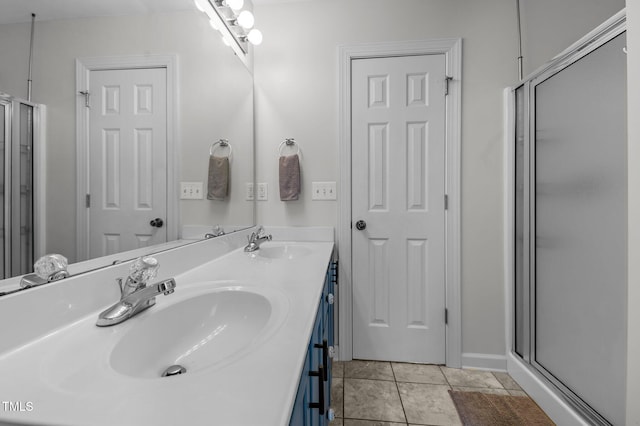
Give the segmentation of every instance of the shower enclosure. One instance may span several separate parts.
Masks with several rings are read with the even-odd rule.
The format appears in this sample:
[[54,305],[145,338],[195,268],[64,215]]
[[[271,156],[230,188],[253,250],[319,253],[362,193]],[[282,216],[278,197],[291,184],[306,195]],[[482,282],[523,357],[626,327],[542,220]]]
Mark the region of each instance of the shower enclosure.
[[626,35],[624,14],[619,14],[516,87],[511,93],[513,132],[511,155],[511,182],[512,268],[510,280],[512,284],[512,354],[557,396],[592,424],[624,424],[626,372],[627,202],[626,71]]
[[31,272],[36,250],[36,236],[35,205],[34,178],[37,173],[35,169],[37,151],[39,136],[41,106],[4,94],[0,93],[0,272],[4,278]]

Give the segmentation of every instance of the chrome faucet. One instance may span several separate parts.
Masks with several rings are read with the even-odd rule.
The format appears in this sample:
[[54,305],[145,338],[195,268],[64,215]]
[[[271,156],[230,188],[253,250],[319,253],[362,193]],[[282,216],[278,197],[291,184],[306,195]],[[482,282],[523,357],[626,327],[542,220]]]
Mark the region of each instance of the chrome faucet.
[[121,299],[116,303],[99,314],[96,325],[101,327],[114,325],[122,322],[149,308],[155,304],[155,296],[162,294],[168,295],[174,292],[176,284],[173,278],[168,279],[151,285],[147,285],[148,281],[155,277],[159,266],[156,259],[150,256],[137,259],[132,265],[130,271],[131,271],[124,284],[122,284],[122,278],[117,279],[121,292]]
[[20,285],[21,288],[29,288],[69,277],[69,274],[67,270],[68,262],[67,258],[59,254],[48,254],[39,258],[34,264],[34,273],[26,275],[21,278]]
[[272,234],[264,234],[264,230],[261,225],[254,233],[253,231],[249,237],[248,235],[248,245],[244,249],[245,252],[253,252],[259,249],[261,244],[266,241],[272,241]]

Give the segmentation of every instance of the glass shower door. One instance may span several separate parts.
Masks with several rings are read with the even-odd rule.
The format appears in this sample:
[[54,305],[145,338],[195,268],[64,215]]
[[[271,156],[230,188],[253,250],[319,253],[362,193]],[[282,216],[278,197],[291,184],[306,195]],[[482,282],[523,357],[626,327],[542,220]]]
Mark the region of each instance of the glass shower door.
[[592,42],[560,59],[516,88],[513,94],[514,113],[513,186],[513,353],[537,373],[538,377],[580,413],[592,425],[624,424],[626,375],[627,205],[626,63],[626,33],[618,24]]
[[33,155],[36,106],[29,102],[2,95],[0,99],[0,274],[5,278],[32,272],[34,257],[34,166]]
[[14,121],[17,125],[17,133],[12,142],[12,201],[12,271],[12,275],[21,275],[31,272],[34,259],[33,238],[33,165],[32,151],[34,137],[33,106],[19,101],[14,101],[14,106],[17,116]]

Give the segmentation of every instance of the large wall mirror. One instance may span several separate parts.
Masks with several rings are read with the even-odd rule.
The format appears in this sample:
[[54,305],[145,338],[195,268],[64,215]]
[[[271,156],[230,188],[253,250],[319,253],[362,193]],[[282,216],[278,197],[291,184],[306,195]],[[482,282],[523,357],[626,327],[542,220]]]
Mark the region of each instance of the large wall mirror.
[[[102,5],[104,16],[47,19],[52,10],[37,10],[47,2],[11,0],[0,5],[0,16],[8,16],[2,8],[11,8],[13,3],[29,11],[22,20],[0,23],[0,91],[22,99],[27,97],[31,12],[36,13],[33,47],[32,74],[32,103],[45,105],[44,160],[34,171],[34,176],[39,174],[46,185],[44,200],[45,213],[36,227],[41,227],[43,246],[34,254],[61,253],[74,262],[102,255],[80,250],[78,224],[83,221],[78,169],[83,163],[77,145],[77,135],[80,128],[78,106],[86,97],[77,91],[77,60],[93,63],[101,59],[170,57],[175,59],[174,79],[175,91],[167,96],[168,110],[172,117],[172,127],[167,132],[167,141],[176,149],[167,151],[166,193],[175,203],[173,212],[168,212],[163,225],[169,240],[195,240],[218,226],[227,233],[254,225],[254,204],[247,197],[246,185],[254,182],[253,111],[253,75],[210,26],[205,16],[189,1],[174,2],[174,10],[159,10],[157,2],[136,2],[134,6],[145,10],[132,14],[120,13],[109,10],[111,2],[89,2]],[[222,199],[207,200],[210,148],[221,139],[227,139],[231,148],[228,178],[228,194]],[[122,192],[134,184],[129,176],[119,175],[121,169],[108,156],[121,156],[124,149],[113,146],[98,153],[98,160],[111,164],[110,178],[119,178]],[[202,183],[202,199],[180,199],[182,182]],[[212,150],[217,157],[227,157],[230,149],[218,145]],[[142,239],[139,245],[150,252],[167,246],[148,246]],[[88,4],[81,0],[65,0],[67,4],[77,3],[79,10]],[[91,110],[103,107],[94,103],[97,96],[88,96]],[[118,252],[118,244],[107,248],[106,255]],[[158,167],[153,161],[141,167]],[[140,152],[133,150],[130,155],[136,156]],[[123,226],[128,219],[119,219]],[[87,230],[96,224],[87,223]],[[101,202],[92,198],[91,203]]]

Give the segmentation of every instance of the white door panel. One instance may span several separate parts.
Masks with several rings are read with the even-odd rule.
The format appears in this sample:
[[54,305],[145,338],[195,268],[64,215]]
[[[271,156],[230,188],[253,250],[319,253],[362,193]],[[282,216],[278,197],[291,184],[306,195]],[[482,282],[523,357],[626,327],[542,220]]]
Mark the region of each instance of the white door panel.
[[155,218],[166,219],[167,202],[166,193],[166,150],[167,142],[166,119],[167,115],[166,94],[166,70],[162,68],[147,69],[111,70],[92,71],[90,79],[91,100],[89,145],[90,192],[91,198],[89,220],[89,257],[101,256],[167,241],[166,227],[154,227],[149,224]]
[[366,230],[353,229],[353,358],[438,363],[445,362],[445,326],[444,319],[445,297],[444,197],[445,179],[445,55],[425,55],[354,60],[352,66],[352,210],[354,224],[359,220],[366,221]]

